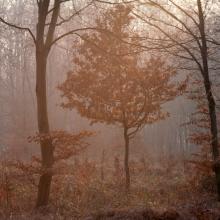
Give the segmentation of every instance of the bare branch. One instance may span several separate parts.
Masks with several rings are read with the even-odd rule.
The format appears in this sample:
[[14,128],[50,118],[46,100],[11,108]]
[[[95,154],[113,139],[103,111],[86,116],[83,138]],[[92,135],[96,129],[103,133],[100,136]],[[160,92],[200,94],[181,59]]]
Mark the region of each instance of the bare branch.
[[[68,22],[77,15],[83,11],[90,6],[93,2],[93,0],[92,1],[82,8],[74,12],[70,17],[66,18],[63,18],[60,14],[59,17],[61,20],[60,22],[56,24],[56,26],[60,26],[64,23]],[[49,24],[51,23],[47,24],[45,25],[51,25]]]
[[215,39],[211,38],[212,39],[207,39],[207,42],[211,43],[215,45],[220,46],[220,42],[216,41]]
[[169,11],[164,7],[155,1],[149,0],[149,3],[145,3],[148,4],[153,5],[153,6],[158,8],[165,13],[171,17],[179,23],[185,27],[185,28],[193,38],[194,38],[198,45],[201,51],[201,48],[202,50],[201,44],[199,40],[199,39],[187,25],[173,13]]
[[58,4],[59,5],[54,5],[54,7],[52,7],[49,11],[48,9],[47,15],[54,11],[56,8],[56,7],[60,7],[60,4],[70,1],[71,0],[60,0]]
[[168,0],[174,5],[182,12],[190,18],[191,18],[195,25],[199,28],[199,23],[192,17],[194,16],[192,16],[185,10],[177,4],[172,0]]
[[46,40],[46,44],[44,45],[50,45],[53,40],[54,32],[55,32],[56,24],[58,16],[60,9],[60,2],[59,0],[55,0],[54,2],[54,6],[55,10],[54,8],[51,19],[51,23],[50,23],[48,31]]
[[36,45],[36,39],[33,33],[30,29],[31,28],[23,27],[19,26],[8,22],[6,21],[1,17],[0,18],[0,22],[1,22],[9,26],[20,30],[27,31],[29,33],[33,40]]
[[138,18],[142,20],[147,24],[157,29],[158,30],[171,40],[186,51],[192,58],[195,61],[199,68],[202,74],[204,73],[203,68],[200,62],[199,61],[190,49],[186,46],[180,42],[179,42],[164,30],[160,27],[157,25],[150,22],[137,14],[133,12],[134,15]]

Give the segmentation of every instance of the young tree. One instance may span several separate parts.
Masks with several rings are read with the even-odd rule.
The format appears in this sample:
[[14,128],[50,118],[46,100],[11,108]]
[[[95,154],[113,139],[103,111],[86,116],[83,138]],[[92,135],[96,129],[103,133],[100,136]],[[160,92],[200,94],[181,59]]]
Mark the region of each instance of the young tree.
[[125,182],[126,190],[129,190],[130,184],[129,159],[129,150],[130,140],[144,125],[153,123],[166,117],[168,113],[162,109],[162,104],[174,98],[177,94],[177,86],[171,80],[176,74],[175,70],[170,67],[160,58],[152,58],[148,59],[140,55],[137,47],[133,47],[129,44],[139,45],[138,34],[132,34],[129,29],[133,20],[128,7],[119,5],[109,9],[107,13],[101,18],[96,21],[97,27],[109,31],[82,36],[83,42],[77,46],[78,53],[75,54],[73,59],[74,67],[73,71],[68,73],[66,81],[59,87],[65,100],[62,106],[71,109],[76,108],[81,115],[90,119],[92,123],[98,122],[117,125],[123,127],[123,132],[125,151],[124,158]]

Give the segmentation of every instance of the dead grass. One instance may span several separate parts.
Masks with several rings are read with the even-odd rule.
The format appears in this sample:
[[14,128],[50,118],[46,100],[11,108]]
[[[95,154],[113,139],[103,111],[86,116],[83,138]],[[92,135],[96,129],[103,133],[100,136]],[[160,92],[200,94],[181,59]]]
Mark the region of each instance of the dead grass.
[[[213,182],[206,184],[198,184],[203,179],[194,178],[190,175],[186,175],[178,168],[171,169],[148,167],[147,170],[140,169],[141,164],[137,164],[133,165],[132,170],[131,188],[129,194],[124,191],[123,171],[117,172],[112,168],[105,167],[104,181],[99,168],[95,163],[91,163],[85,162],[76,167],[69,165],[69,169],[65,173],[54,176],[51,192],[51,199],[50,206],[37,212],[34,209],[37,188],[35,182],[37,183],[38,177],[34,176],[31,177],[20,171],[13,169],[6,169],[2,167],[2,175],[0,187],[0,219],[40,219],[56,219],[60,220],[65,219],[145,219],[162,219],[166,220],[179,219],[181,215],[186,216],[187,214],[194,217],[199,220],[218,220],[215,210],[220,210],[220,206],[216,201],[214,190],[206,189],[206,185],[210,186]],[[202,217],[208,214],[206,213],[198,217],[204,210],[212,210],[209,214],[213,211],[215,217]],[[92,216],[91,213],[97,213]],[[155,209],[156,212],[150,211]],[[173,217],[168,216],[173,214]]]

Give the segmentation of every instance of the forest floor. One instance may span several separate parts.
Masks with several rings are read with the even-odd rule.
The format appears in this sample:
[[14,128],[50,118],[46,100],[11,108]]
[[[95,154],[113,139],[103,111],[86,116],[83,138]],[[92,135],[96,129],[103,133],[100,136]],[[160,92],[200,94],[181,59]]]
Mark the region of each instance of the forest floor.
[[206,175],[196,172],[193,167],[188,168],[186,173],[182,168],[172,165],[168,166],[154,167],[144,165],[140,162],[131,165],[131,188],[129,193],[125,193],[124,186],[123,172],[120,167],[114,168],[104,167],[104,173],[102,168],[93,162],[86,161],[77,166],[77,168],[70,165],[68,170],[65,166],[66,171],[54,176],[52,185],[50,205],[44,209],[37,212],[34,208],[36,197],[38,175],[20,169],[21,167],[14,168],[1,166],[2,176],[0,186],[0,219],[5,219],[24,220],[28,219],[45,220],[55,219],[60,220],[73,219],[98,220],[105,219],[120,220],[124,219],[145,220],[186,220],[220,220],[220,203],[216,200],[215,178],[211,175]]

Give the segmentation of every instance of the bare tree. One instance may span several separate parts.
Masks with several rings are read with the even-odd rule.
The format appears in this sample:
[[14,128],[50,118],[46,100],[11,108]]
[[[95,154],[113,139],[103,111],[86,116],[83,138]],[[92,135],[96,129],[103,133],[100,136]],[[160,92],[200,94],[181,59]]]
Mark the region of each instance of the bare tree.
[[[133,14],[145,24],[152,28],[155,32],[159,33],[160,37],[154,37],[147,39],[156,46],[154,47],[162,52],[170,54],[182,61],[184,60],[184,68],[181,64],[182,69],[193,71],[198,70],[202,77],[209,111],[210,128],[212,152],[215,166],[214,167],[216,178],[218,193],[218,198],[220,201],[220,176],[219,155],[218,130],[216,115],[216,101],[213,94],[213,89],[210,77],[211,70],[213,69],[213,64],[214,60],[212,56],[212,49],[213,44],[217,45],[219,43],[210,36],[206,21],[209,18],[208,14],[211,9],[209,7],[212,2],[207,0],[202,1],[198,0],[186,2],[182,1],[169,0],[164,4],[154,0],[146,0],[142,1],[140,0],[138,5],[134,11]],[[149,14],[145,9],[146,7],[152,9],[153,13]],[[195,64],[192,67],[192,62]]]

